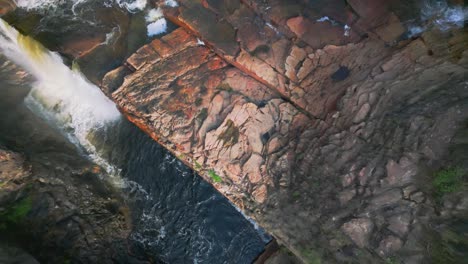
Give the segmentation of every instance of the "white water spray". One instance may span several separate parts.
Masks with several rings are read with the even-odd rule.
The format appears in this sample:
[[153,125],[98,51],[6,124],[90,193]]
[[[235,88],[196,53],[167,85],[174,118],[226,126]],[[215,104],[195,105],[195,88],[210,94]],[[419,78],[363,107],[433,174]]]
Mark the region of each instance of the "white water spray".
[[163,33],[167,30],[167,22],[161,9],[157,8],[158,9],[153,9],[149,10],[149,11],[145,17],[146,22],[148,23],[147,28],[147,35],[150,37]]
[[[24,9],[31,10],[46,9],[55,8],[62,4],[67,3],[72,3],[72,10],[75,14],[75,8],[79,5],[90,1],[92,0],[16,0],[17,6]],[[126,8],[129,12],[136,12],[145,9],[147,5],[147,0],[106,0],[105,1],[104,4],[108,6],[113,4],[111,3],[115,3],[122,8]],[[100,1],[104,1],[104,0],[97,0]]]
[[424,0],[421,5],[420,10],[420,19],[424,24],[413,24],[411,22],[408,26],[408,32],[410,37],[418,35],[422,33],[428,29],[433,27],[437,28],[442,31],[446,31],[452,28],[459,28],[463,27],[466,20],[468,16],[468,8],[459,5],[453,6],[449,5],[446,0]]
[[116,171],[105,160],[101,158],[93,145],[88,139],[90,133],[118,120],[121,116],[114,103],[103,94],[98,87],[92,84],[79,72],[70,70],[63,62],[59,55],[45,49],[42,45],[31,38],[20,34],[0,18],[0,51],[31,74],[36,80],[31,91],[25,100],[28,107],[42,115],[48,119],[52,119],[73,143],[83,146],[94,161],[106,169],[108,173],[116,175]]

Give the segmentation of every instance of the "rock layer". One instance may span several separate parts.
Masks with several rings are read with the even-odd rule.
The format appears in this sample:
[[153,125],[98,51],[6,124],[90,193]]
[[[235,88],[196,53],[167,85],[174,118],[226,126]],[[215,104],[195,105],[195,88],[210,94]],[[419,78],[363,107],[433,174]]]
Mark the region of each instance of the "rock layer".
[[[401,40],[404,30],[397,13],[386,1],[347,1],[346,5],[333,1],[299,1],[287,4],[282,1],[187,1],[181,0],[178,7],[165,7],[165,16],[182,27],[142,47],[120,67],[108,73],[103,80],[101,87],[118,105],[128,118],[195,170],[246,213],[257,221],[305,262],[312,263],[325,259],[327,263],[353,261],[358,258],[361,263],[377,263],[397,255],[404,261],[424,262],[427,253],[420,241],[424,227],[437,218],[434,204],[418,180],[430,174],[425,169],[438,167],[436,161],[444,157],[455,132],[468,117],[468,93],[466,81],[468,62],[467,33],[464,29],[447,32],[432,30],[415,39]],[[467,209],[462,206],[455,214],[463,212]]]

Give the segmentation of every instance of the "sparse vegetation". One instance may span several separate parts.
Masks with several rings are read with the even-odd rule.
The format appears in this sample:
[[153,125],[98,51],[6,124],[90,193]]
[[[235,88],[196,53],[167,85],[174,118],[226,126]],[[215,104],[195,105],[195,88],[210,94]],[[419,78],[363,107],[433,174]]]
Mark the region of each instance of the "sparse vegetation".
[[0,213],[0,230],[3,229],[7,228],[9,226],[22,223],[32,207],[32,200],[30,197],[26,197],[12,205],[12,206],[8,208],[4,211]]
[[208,174],[212,180],[216,183],[218,183],[222,182],[222,178],[217,174],[216,173],[213,169],[210,169],[208,172]]
[[468,248],[468,241],[462,236],[457,233],[450,230],[446,230],[439,234],[432,237],[431,241],[428,245],[428,253],[432,264],[433,263],[453,263],[455,264],[464,262],[466,256],[460,255],[462,252],[466,252],[466,248]]
[[434,174],[434,177],[432,181],[432,185],[436,198],[440,198],[446,194],[455,192],[461,189],[464,184],[463,177],[465,172],[461,168],[455,167],[451,167],[440,170]]
[[195,159],[194,161],[194,167],[196,170],[200,170],[202,167],[200,163],[198,163]]
[[293,192],[292,196],[294,200],[298,200],[299,199],[301,195],[299,191],[294,191],[296,192]]

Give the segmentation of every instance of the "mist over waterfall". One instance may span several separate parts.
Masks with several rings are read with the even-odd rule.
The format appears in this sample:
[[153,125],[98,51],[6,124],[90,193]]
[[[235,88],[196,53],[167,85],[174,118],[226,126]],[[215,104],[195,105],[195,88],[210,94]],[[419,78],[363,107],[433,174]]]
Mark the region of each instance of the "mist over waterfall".
[[6,56],[29,72],[36,80],[31,91],[25,100],[27,105],[34,112],[42,114],[47,119],[52,119],[72,142],[85,148],[91,158],[109,171],[112,167],[99,157],[95,148],[88,139],[91,132],[119,119],[121,115],[114,103],[103,94],[100,89],[88,81],[80,72],[70,70],[63,62],[58,54],[48,51],[39,43],[30,37],[22,35],[4,21],[0,19],[0,49]]

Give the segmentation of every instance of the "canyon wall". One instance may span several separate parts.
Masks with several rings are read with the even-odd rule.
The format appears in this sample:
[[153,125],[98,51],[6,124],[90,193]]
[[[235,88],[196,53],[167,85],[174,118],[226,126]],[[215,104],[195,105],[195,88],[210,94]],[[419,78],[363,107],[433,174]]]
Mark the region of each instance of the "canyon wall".
[[[254,219],[305,263],[323,263],[343,262],[376,263],[395,260],[410,263],[425,263],[433,257],[435,239],[430,228],[466,217],[468,203],[466,189],[437,201],[431,183],[434,171],[447,166],[466,166],[462,159],[452,158],[449,147],[466,140],[458,131],[464,127],[468,118],[467,49],[468,33],[455,22],[441,31],[441,12],[423,20],[425,32],[413,37],[407,21],[421,15],[417,1],[351,0],[345,1],[215,0],[179,0],[177,6],[166,6],[164,1],[152,1],[163,8],[166,17],[180,28],[143,46],[118,67],[105,75],[100,86],[128,118],[197,172],[245,213]],[[95,55],[92,51],[82,55],[80,61],[92,60]]]
[[[457,130],[468,119],[467,48],[468,35],[465,29],[454,29],[444,32],[432,27],[416,38],[405,37],[406,30],[399,16],[405,10],[397,9],[388,1],[326,1],[302,2],[229,0],[221,1],[181,1],[177,7],[164,6],[165,17],[181,27],[171,33],[144,46],[126,60],[125,64],[105,75],[101,86],[104,92],[114,100],[127,117],[196,171],[306,263],[354,261],[357,257],[362,263],[382,262],[395,256],[408,263],[422,263],[429,256],[424,243],[425,227],[438,217],[435,203],[430,196],[430,188],[421,183],[430,179],[432,171],[439,167]],[[467,209],[466,194],[447,215],[462,215]]]

